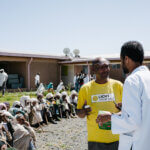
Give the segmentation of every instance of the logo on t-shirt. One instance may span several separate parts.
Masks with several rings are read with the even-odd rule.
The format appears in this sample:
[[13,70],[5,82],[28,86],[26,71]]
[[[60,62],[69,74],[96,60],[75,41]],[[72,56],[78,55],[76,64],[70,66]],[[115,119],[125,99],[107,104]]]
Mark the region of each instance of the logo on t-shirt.
[[111,94],[102,94],[92,95],[91,97],[92,103],[99,102],[104,102],[111,101],[115,101],[115,98],[114,93],[109,93]]

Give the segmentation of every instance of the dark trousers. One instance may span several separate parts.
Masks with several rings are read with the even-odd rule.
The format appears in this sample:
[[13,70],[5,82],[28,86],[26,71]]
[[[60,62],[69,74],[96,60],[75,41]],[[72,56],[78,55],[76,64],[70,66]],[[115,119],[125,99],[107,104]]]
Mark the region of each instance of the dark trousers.
[[2,86],[1,88],[0,86],[0,90],[2,90],[2,94],[4,97],[6,86],[6,82],[4,82]]
[[119,141],[118,143],[118,141],[116,142],[108,143],[104,143],[92,142],[88,142],[88,150],[118,150]]

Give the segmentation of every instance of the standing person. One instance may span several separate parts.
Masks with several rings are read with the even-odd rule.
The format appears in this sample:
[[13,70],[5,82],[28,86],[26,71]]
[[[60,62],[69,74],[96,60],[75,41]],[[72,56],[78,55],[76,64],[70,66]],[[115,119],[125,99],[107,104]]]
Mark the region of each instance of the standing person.
[[84,75],[81,70],[81,73],[79,75],[79,91],[80,89],[84,83]]
[[95,72],[96,76],[96,80],[93,80],[82,86],[79,92],[77,108],[77,115],[81,118],[87,117],[87,121],[88,139],[88,150],[116,150],[118,149],[118,145],[119,135],[114,135],[112,134],[110,128],[108,131],[107,127],[103,129],[100,129],[95,121],[96,118],[98,114],[99,110],[109,111],[113,113],[119,112],[119,111],[115,106],[113,101],[117,101],[115,102],[117,103],[121,102],[122,98],[122,84],[120,81],[114,80],[109,78],[109,71],[110,73],[109,63],[106,59],[102,58],[95,58],[92,63],[93,71]]
[[40,73],[37,73],[35,77],[35,84],[36,88],[38,88],[40,84]]
[[8,77],[7,73],[3,70],[5,69],[0,69],[0,90],[2,90],[2,96],[4,96],[6,87],[6,85]]
[[85,84],[89,82],[89,76],[86,74],[85,73],[84,80],[84,84]]
[[73,85],[75,89],[77,77],[77,72],[74,76],[73,81]]
[[76,76],[75,85],[75,89],[78,93],[79,89],[79,74],[77,72]]
[[149,118],[150,112],[150,72],[148,68],[142,64],[144,57],[144,51],[142,46],[139,42],[135,41],[129,41],[122,46],[120,55],[121,59],[122,67],[125,74],[129,73],[129,76],[126,78],[123,89],[122,110],[122,111],[121,115],[115,114],[104,115],[100,116],[100,114],[97,119],[97,123],[103,124],[103,123],[108,121],[111,120],[112,124],[112,129],[111,129],[114,134],[120,134],[119,150],[148,150],[150,147],[150,141],[149,143],[150,135],[149,127],[150,125],[150,116]]

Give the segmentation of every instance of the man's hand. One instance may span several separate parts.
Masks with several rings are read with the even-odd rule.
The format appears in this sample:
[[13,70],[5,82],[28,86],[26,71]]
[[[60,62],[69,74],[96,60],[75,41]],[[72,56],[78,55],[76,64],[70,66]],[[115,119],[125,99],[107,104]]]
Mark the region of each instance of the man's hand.
[[122,103],[115,103],[115,107],[120,110],[122,109]]
[[102,114],[98,115],[98,116],[96,120],[96,123],[100,124],[101,127],[104,123],[105,123],[109,121],[111,121],[111,114]]
[[90,106],[86,104],[88,103],[87,102],[86,100],[82,108],[83,109],[79,109],[77,110],[77,114],[80,118],[84,118],[85,116],[90,115],[90,113],[92,110]]
[[24,123],[26,126],[30,126],[29,122],[28,121],[24,121]]

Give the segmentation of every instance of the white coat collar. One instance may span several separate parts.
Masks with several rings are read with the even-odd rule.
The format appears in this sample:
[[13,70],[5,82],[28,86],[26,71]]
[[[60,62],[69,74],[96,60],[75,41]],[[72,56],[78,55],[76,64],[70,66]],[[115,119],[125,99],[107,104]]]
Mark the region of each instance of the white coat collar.
[[137,72],[138,71],[142,71],[142,70],[146,71],[150,70],[146,67],[148,66],[141,65],[143,66],[140,66],[134,69],[131,74],[133,74]]

